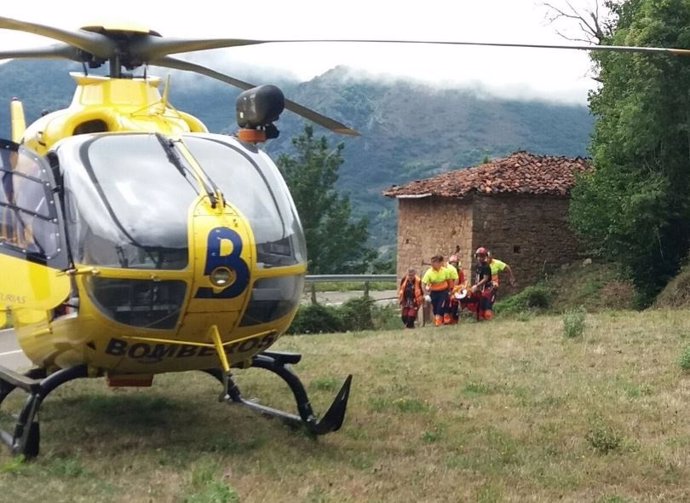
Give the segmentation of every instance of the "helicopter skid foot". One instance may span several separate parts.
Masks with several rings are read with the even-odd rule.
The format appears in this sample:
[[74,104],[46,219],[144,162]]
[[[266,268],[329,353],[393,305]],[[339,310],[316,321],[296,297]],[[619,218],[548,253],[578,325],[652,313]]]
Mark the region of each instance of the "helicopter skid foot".
[[257,403],[243,398],[239,389],[229,375],[225,375],[218,369],[213,369],[206,371],[225,384],[226,393],[220,398],[230,403],[237,403],[269,417],[276,417],[291,425],[297,425],[306,428],[308,432],[314,435],[321,435],[336,431],[341,427],[344,420],[351,386],[352,375],[348,376],[330,407],[323,417],[319,420],[313,411],[306,391],[299,377],[287,365],[298,362],[302,355],[292,353],[270,352],[266,351],[253,357],[251,367],[262,368],[274,373],[280,377],[287,383],[295,398],[299,415],[293,414]]
[[29,395],[20,412],[15,418],[16,422],[13,433],[0,429],[0,440],[7,445],[13,454],[22,455],[28,459],[36,457],[39,453],[40,435],[40,428],[38,420],[38,411],[44,399],[55,389],[62,384],[77,378],[87,377],[87,369],[85,365],[81,365],[60,370],[48,376],[43,369],[32,369],[25,374],[21,374],[0,365],[0,405],[6,397],[16,389],[20,389]]

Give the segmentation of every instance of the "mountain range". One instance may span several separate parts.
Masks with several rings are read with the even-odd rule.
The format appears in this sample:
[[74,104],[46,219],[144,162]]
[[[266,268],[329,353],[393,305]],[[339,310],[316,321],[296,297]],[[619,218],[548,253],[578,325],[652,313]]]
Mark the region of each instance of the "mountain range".
[[[339,190],[349,194],[355,216],[366,215],[370,221],[371,244],[389,253],[394,249],[396,232],[395,202],[381,195],[381,191],[392,185],[429,177],[444,171],[472,166],[490,158],[502,157],[520,149],[537,154],[567,156],[586,156],[593,120],[586,106],[542,101],[527,101],[494,97],[478,89],[441,88],[407,79],[378,78],[360,74],[346,67],[337,67],[307,82],[298,82],[273,74],[270,81],[248,68],[226,68],[218,70],[258,84],[278,84],[288,98],[344,123],[360,132],[361,137],[341,137],[317,126],[314,133],[326,136],[330,144],[345,143],[344,162],[340,169]],[[74,87],[69,71],[82,71],[81,66],[66,62],[11,61],[0,66],[0,104],[0,136],[9,137],[9,102],[14,96],[23,101],[28,123],[46,110],[55,110],[69,105]],[[170,100],[175,107],[199,117],[212,132],[230,133],[236,129],[234,105],[238,91],[223,84],[201,77],[158,69],[150,73],[171,76]],[[291,150],[291,139],[302,132],[304,119],[285,111],[278,123],[280,137],[267,143],[265,148],[272,157]]]

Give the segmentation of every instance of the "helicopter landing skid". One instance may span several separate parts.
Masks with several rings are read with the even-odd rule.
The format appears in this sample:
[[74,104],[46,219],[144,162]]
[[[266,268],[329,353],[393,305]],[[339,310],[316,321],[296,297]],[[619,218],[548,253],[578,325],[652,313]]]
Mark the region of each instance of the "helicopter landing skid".
[[86,364],[59,370],[47,376],[45,370],[38,368],[30,370],[24,374],[17,373],[5,367],[0,366],[0,406],[10,393],[18,388],[26,392],[29,396],[17,417],[13,433],[0,429],[0,440],[8,446],[14,455],[22,455],[27,459],[35,457],[39,454],[40,430],[38,419],[38,411],[43,401],[54,389],[63,384],[74,379],[83,378],[88,376]]
[[219,400],[231,403],[236,403],[265,415],[278,418],[290,424],[304,426],[310,434],[321,435],[336,431],[341,427],[344,420],[351,385],[352,375],[348,376],[325,415],[319,420],[313,411],[306,391],[299,377],[290,369],[289,364],[297,364],[301,358],[301,354],[265,351],[253,357],[250,367],[262,368],[274,373],[280,377],[287,383],[295,398],[299,415],[293,414],[266,406],[243,398],[238,387],[232,379],[231,374],[226,374],[220,369],[209,369],[205,371],[224,384],[225,389]]

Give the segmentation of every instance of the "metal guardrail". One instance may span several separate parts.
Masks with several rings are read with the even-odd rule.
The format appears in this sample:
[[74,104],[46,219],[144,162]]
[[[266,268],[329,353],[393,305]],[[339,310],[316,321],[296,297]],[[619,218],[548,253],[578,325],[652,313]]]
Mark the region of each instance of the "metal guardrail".
[[318,282],[358,282],[387,281],[396,282],[398,277],[394,274],[354,274],[350,275],[344,274],[331,274],[329,275],[305,275],[305,282],[308,284]]
[[309,285],[310,289],[310,299],[312,304],[317,304],[317,294],[315,284],[321,282],[351,282],[363,284],[363,295],[369,297],[369,282],[388,282],[397,283],[397,276],[394,274],[355,274],[351,275],[343,274],[331,274],[329,275],[305,275],[305,285]]

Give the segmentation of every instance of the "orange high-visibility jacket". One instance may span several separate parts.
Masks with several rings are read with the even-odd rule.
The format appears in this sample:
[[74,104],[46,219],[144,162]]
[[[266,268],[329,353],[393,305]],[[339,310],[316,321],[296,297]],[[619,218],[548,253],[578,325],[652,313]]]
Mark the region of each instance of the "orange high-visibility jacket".
[[[423,291],[420,277],[415,275],[414,284],[415,282],[414,289],[415,301],[418,306],[422,304],[423,300]],[[401,280],[400,287],[398,294],[399,301],[401,304],[404,300],[404,293],[410,279],[406,276]]]

